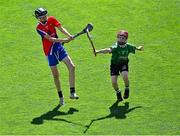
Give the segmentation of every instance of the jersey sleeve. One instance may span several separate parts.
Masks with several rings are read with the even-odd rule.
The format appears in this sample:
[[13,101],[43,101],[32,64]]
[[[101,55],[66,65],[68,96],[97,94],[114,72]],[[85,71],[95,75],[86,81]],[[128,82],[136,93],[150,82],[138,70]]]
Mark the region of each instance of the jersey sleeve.
[[51,16],[50,17],[50,18],[52,22],[55,27],[61,26],[61,24],[55,17]]
[[110,47],[111,49],[111,53],[114,53],[117,47],[117,44],[116,43],[114,44]]
[[128,45],[127,43],[129,53],[131,53],[135,54],[136,48],[137,47],[133,45],[128,43]]
[[38,34],[43,38],[45,34],[46,36],[47,34],[47,33],[37,28],[38,29],[36,29]]

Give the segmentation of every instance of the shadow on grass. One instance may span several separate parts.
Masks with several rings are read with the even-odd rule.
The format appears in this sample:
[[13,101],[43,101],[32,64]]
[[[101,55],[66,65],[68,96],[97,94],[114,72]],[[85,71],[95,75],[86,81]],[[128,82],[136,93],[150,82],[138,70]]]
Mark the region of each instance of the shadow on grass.
[[129,102],[125,102],[123,106],[118,106],[119,101],[116,101],[110,108],[109,106],[110,112],[110,114],[106,116],[91,120],[91,122],[89,123],[90,124],[85,126],[86,128],[84,132],[85,134],[87,131],[93,123],[95,121],[103,120],[106,119],[115,117],[117,119],[126,119],[126,114],[127,114],[132,111],[138,108],[140,108],[143,106],[137,106],[129,109]]
[[78,110],[74,108],[68,108],[70,109],[66,112],[64,112],[58,111],[60,107],[60,105],[57,105],[53,110],[46,112],[48,113],[43,114],[40,116],[33,119],[32,118],[31,124],[38,125],[40,125],[44,123],[44,120],[57,121],[62,121],[73,124],[83,126],[83,125],[76,123],[63,119],[55,118],[56,116],[69,115],[74,114],[74,112],[78,112]]

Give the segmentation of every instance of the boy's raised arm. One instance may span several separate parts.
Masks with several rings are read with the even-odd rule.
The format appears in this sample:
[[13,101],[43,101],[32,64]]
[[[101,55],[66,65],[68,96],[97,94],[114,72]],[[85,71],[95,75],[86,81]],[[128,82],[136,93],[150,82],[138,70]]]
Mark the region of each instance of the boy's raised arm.
[[97,55],[98,54],[100,53],[105,54],[113,52],[112,51],[112,49],[110,48],[104,48],[106,49],[97,50],[95,51]]

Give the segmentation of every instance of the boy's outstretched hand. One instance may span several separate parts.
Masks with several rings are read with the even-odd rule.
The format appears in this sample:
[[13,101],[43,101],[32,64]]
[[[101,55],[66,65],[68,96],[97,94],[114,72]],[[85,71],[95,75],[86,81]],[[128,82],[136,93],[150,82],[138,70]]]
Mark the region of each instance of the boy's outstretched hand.
[[139,46],[138,45],[137,50],[142,51],[144,51],[144,47],[143,46]]

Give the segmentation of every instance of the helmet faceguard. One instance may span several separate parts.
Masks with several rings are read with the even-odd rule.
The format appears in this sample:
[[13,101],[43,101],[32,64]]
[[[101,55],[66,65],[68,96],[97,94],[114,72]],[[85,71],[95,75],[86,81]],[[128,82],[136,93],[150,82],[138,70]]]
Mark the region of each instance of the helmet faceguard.
[[37,19],[46,15],[48,14],[46,13],[48,13],[46,9],[42,8],[37,8],[35,11],[35,16]]

